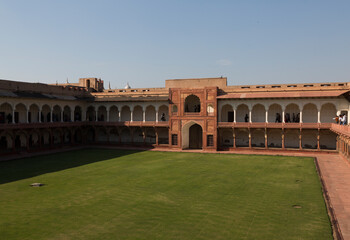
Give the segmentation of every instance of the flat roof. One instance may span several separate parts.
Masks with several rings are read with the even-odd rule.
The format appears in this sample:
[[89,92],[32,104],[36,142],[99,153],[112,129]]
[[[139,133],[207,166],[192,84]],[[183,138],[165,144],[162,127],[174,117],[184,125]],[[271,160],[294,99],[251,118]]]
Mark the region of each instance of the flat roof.
[[328,97],[338,97],[343,94],[349,92],[349,90],[339,90],[337,91],[311,91],[285,92],[265,92],[243,93],[231,93],[223,95],[216,97],[219,99],[237,99],[258,98],[307,98]]

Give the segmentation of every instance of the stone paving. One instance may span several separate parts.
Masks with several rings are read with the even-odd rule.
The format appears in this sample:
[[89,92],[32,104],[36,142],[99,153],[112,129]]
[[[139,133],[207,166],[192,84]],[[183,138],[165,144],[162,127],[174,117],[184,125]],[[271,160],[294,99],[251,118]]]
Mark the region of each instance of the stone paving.
[[[328,198],[328,206],[331,210],[330,213],[335,230],[334,239],[341,239],[350,240],[350,164],[339,154],[335,152],[324,152],[302,151],[289,151],[267,150],[261,150],[241,149],[234,151],[228,151],[206,152],[209,153],[242,154],[276,155],[295,156],[301,156],[316,157],[319,170],[325,189],[326,199]],[[52,153],[77,149],[80,148],[64,148],[66,149],[55,150],[38,153],[29,153],[18,156],[14,156],[0,157],[0,161],[13,159],[21,157],[27,157]],[[174,151],[167,149],[156,148],[154,149],[143,149],[143,150],[160,151]],[[205,151],[199,150],[178,150],[184,152],[199,152],[203,153]],[[110,148],[117,149],[117,147],[100,147],[103,148]],[[142,150],[139,148],[126,148],[129,149],[137,149]],[[124,146],[119,149],[126,149]]]
[[321,174],[327,191],[330,199],[330,204],[333,209],[334,213],[340,229],[341,234],[344,239],[350,240],[350,167],[348,163],[343,159],[340,154],[327,156],[323,155],[321,156],[317,156],[317,160],[319,165]]

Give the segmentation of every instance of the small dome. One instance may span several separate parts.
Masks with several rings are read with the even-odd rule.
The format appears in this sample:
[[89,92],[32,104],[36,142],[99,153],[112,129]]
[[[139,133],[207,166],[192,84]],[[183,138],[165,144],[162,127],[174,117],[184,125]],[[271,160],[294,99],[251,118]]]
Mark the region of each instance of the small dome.
[[130,89],[131,88],[128,82],[124,88],[126,89]]

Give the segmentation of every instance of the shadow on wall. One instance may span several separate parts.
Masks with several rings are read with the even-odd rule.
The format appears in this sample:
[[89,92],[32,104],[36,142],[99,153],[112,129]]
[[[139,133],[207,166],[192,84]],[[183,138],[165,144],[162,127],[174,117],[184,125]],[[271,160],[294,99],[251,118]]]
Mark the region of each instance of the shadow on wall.
[[98,149],[87,149],[85,150],[80,150],[61,153],[57,153],[53,154],[15,160],[0,162],[0,184],[8,183],[14,181],[33,177],[48,173],[55,172],[88,164],[101,161],[108,160],[112,158],[116,158],[136,153],[141,151],[133,150],[118,150],[110,149],[112,150]]

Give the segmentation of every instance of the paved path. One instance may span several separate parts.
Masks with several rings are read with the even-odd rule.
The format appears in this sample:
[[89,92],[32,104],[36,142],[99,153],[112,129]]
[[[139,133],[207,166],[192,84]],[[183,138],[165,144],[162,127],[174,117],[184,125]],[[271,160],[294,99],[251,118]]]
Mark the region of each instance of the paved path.
[[348,163],[343,159],[341,155],[331,155],[327,156],[323,155],[319,155],[317,158],[318,163],[323,180],[330,199],[330,206],[333,210],[337,221],[339,225],[341,234],[343,239],[350,240],[350,167]]
[[[326,193],[329,199],[328,204],[332,210],[330,213],[335,215],[333,221],[336,228],[338,227],[339,236],[335,235],[335,239],[341,239],[350,240],[350,164],[340,155],[338,153],[305,151],[289,151],[267,150],[257,150],[242,149],[234,151],[229,151],[207,152],[209,153],[244,154],[275,155],[298,156],[316,157],[319,169],[323,183],[326,189]],[[21,155],[20,157],[30,157],[32,156],[52,153],[77,149],[79,148],[66,148],[64,149],[50,150],[46,152],[36,153],[29,153]],[[126,148],[129,149],[133,149],[157,151],[174,151],[172,150],[159,148],[159,149]],[[16,156],[0,157],[0,160],[10,160],[19,157],[18,155]],[[201,150],[179,150],[176,152],[205,152]],[[100,147],[103,148],[110,148],[117,149],[117,147]],[[120,149],[127,149],[124,147],[120,147]]]

